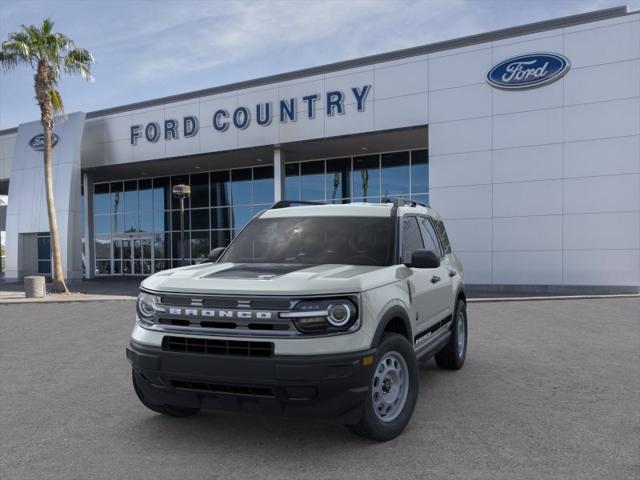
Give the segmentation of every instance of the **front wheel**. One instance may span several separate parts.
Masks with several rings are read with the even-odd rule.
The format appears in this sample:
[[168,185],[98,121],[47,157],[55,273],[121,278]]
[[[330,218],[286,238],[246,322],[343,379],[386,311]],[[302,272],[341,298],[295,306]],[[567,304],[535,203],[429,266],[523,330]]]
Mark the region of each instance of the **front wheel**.
[[372,371],[370,382],[370,390],[364,404],[362,417],[359,423],[349,426],[351,431],[361,436],[379,441],[385,441],[393,439],[403,431],[412,416],[418,393],[418,376],[417,363],[413,349],[408,340],[399,334],[385,334],[376,352],[375,367]]
[[446,346],[439,352],[435,356],[435,360],[438,367],[445,369],[456,370],[462,368],[466,357],[467,347],[467,339],[468,335],[466,305],[463,300],[458,300],[456,307],[454,318],[451,328],[451,334],[450,339]]

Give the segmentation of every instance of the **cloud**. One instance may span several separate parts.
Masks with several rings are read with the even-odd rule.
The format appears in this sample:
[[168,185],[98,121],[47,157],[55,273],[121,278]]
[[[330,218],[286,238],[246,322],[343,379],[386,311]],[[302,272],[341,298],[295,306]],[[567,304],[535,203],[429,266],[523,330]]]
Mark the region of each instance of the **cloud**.
[[328,1],[320,2],[304,2],[300,1],[208,3],[198,5],[197,13],[189,4],[178,4],[167,13],[161,13],[152,25],[115,41],[136,46],[127,52],[136,62],[135,78],[143,81],[161,76],[170,77],[199,72],[226,65],[232,65],[271,54],[276,59],[281,52],[294,49],[300,58],[300,63],[315,64],[314,57],[344,59],[376,52],[409,46],[418,38],[422,41],[429,36],[428,29],[414,29],[418,16],[426,27],[432,18],[460,9],[463,4],[462,0],[437,0],[429,2],[410,2],[365,0],[348,2]]
[[[624,0],[272,0],[216,0],[139,0],[135,1],[47,0],[0,0],[0,39],[19,28],[20,24],[38,23],[44,16],[52,15],[59,31],[63,31],[95,55],[97,62],[94,68],[96,83],[88,86],[78,79],[66,77],[61,86],[67,109],[88,111],[309,67],[395,50],[545,19],[624,4]],[[26,68],[8,75],[0,74],[0,130],[37,118],[38,114],[33,98],[32,75]]]

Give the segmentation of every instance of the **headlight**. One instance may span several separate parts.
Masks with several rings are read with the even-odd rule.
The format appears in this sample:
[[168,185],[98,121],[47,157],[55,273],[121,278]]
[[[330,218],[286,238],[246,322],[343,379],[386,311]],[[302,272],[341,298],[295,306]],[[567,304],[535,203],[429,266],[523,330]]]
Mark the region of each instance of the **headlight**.
[[355,304],[352,300],[345,298],[337,298],[335,299],[313,300],[304,300],[298,303],[294,308],[292,312],[281,313],[279,317],[292,319],[294,326],[303,333],[329,333],[347,330],[353,326],[357,320],[357,308]]
[[153,319],[156,313],[156,306],[158,302],[158,298],[154,295],[144,292],[140,292],[138,296],[137,303],[137,312],[140,319],[144,321],[148,321]]

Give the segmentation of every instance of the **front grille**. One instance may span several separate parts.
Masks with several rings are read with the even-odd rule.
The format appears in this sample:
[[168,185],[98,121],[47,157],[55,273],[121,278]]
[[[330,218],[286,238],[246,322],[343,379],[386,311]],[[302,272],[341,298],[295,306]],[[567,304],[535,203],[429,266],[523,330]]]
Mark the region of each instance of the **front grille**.
[[162,345],[163,350],[176,352],[234,356],[249,357],[273,357],[274,344],[270,342],[238,341],[233,340],[211,339],[206,339],[183,337],[165,336]]
[[274,398],[275,394],[272,388],[261,386],[248,386],[221,384],[215,384],[177,380],[172,380],[171,383],[174,388],[222,394],[242,395]]

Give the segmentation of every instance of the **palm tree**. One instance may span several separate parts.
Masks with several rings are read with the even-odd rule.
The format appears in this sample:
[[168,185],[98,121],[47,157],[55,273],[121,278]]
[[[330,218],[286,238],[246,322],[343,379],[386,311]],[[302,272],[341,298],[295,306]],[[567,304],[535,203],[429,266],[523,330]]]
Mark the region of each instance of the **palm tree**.
[[87,80],[92,80],[91,69],[94,59],[88,50],[76,47],[75,43],[63,34],[53,32],[54,22],[49,19],[44,19],[40,27],[23,25],[19,32],[10,33],[7,40],[0,45],[0,63],[6,72],[20,65],[26,65],[35,70],[34,81],[34,88],[41,115],[40,120],[44,130],[44,167],[46,196],[52,248],[53,272],[53,291],[68,293],[62,268],[56,212],[54,204],[51,155],[52,143],[52,132],[55,120],[54,115],[64,113],[62,100],[57,87],[63,73],[80,75]]

